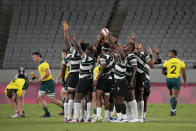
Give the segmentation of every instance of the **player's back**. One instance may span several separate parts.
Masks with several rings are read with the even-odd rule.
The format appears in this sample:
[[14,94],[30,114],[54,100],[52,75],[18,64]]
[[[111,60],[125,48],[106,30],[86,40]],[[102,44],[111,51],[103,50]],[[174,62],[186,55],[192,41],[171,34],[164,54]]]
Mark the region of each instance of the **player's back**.
[[176,78],[180,77],[180,74],[181,68],[185,68],[185,65],[183,61],[182,61],[178,58],[172,58],[168,60],[164,63],[164,65],[163,66],[167,68],[167,78]]
[[[45,74],[45,70],[48,69],[49,69],[49,72],[50,70],[50,66],[49,65],[45,60],[41,60],[41,61],[38,66],[38,70],[41,76],[41,79]],[[50,74],[48,77],[41,81],[46,81],[52,79],[51,71]]]

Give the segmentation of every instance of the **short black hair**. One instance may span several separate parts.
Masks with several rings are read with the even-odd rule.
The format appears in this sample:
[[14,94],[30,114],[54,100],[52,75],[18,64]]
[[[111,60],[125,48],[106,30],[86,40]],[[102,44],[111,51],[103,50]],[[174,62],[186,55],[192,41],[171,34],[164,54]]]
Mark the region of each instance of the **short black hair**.
[[33,56],[34,55],[40,56],[42,58],[41,54],[39,52],[35,52],[31,55]]
[[170,50],[170,52],[174,54],[176,57],[177,55],[177,51],[174,49]]

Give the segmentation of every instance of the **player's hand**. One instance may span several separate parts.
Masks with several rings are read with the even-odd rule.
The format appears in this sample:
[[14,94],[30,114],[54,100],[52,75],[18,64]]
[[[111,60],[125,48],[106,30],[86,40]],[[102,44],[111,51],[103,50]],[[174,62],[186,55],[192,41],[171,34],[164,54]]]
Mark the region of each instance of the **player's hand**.
[[151,55],[152,55],[152,49],[150,48],[148,48],[148,54]]
[[94,80],[93,85],[93,87],[97,87],[98,80]]
[[76,41],[76,38],[74,33],[72,31],[71,33],[71,37],[73,41]]
[[58,80],[57,81],[56,79],[55,84],[58,84]]
[[68,31],[68,27],[69,27],[66,21],[64,19],[62,23],[64,31]]
[[131,40],[134,42],[136,38],[136,36],[134,32],[131,34]]
[[32,80],[36,80],[38,78],[36,77],[34,72],[31,72],[31,78]]

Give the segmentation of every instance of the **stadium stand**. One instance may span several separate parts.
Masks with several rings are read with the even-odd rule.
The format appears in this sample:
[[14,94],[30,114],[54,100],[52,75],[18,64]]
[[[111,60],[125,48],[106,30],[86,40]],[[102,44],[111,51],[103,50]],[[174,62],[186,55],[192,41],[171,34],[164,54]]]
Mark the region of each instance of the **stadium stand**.
[[162,57],[165,58],[167,57],[169,49],[173,48],[177,49],[179,53],[179,57],[185,60],[191,60],[196,59],[195,54],[196,44],[195,46],[196,40],[196,29],[195,25],[196,19],[196,1],[192,0],[139,0],[141,1],[135,0],[131,0],[130,9],[129,7],[128,13],[120,34],[119,39],[121,41],[124,43],[128,42],[127,38],[132,32],[136,32],[136,38],[143,43],[145,47],[159,47]]
[[35,67],[32,61],[31,54],[35,51],[40,51],[41,53],[47,60],[53,68],[59,68],[61,56],[60,55],[61,50],[65,47],[62,28],[61,23],[64,19],[69,23],[71,30],[73,30],[77,36],[78,40],[80,38],[86,40],[84,41],[90,43],[95,42],[98,31],[102,28],[106,26],[109,20],[111,12],[115,2],[115,0],[57,0],[17,0],[16,2],[11,24],[8,42],[6,51],[3,63],[3,67],[8,69],[15,68],[19,65],[30,69]]
[[[106,26],[112,14],[113,9],[117,0],[40,0],[17,0],[16,2],[11,24],[8,42],[3,63],[3,68],[11,69],[15,68],[19,65],[29,69],[36,67],[32,61],[31,54],[34,51],[40,51],[50,64],[51,64],[52,68],[58,68],[60,63],[60,51],[65,47],[61,22],[63,19],[67,20],[71,28],[75,33],[78,39],[82,38],[89,43],[93,43],[99,30]],[[196,4],[195,0],[132,0],[128,1],[129,7],[127,15],[120,32],[119,39],[120,43],[127,43],[128,41],[127,37],[133,32],[135,32],[137,39],[143,43],[145,47],[159,47],[163,59],[167,59],[168,51],[169,49],[174,48],[178,50],[179,57],[184,60],[189,68],[195,67],[196,53],[195,55],[196,47]]]

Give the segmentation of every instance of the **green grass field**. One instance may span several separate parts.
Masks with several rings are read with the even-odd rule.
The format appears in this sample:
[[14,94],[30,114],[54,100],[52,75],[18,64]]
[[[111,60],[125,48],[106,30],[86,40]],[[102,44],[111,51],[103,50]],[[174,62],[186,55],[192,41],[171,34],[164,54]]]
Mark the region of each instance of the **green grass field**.
[[196,105],[186,104],[182,104],[178,105],[177,112],[177,117],[170,117],[169,112],[170,106],[167,104],[151,104],[149,105],[147,117],[148,117],[148,122],[144,123],[104,123],[100,122],[96,123],[63,123],[63,117],[58,115],[60,109],[54,105],[49,104],[48,107],[51,113],[52,117],[50,118],[40,118],[41,115],[43,115],[43,111],[40,106],[41,105],[35,104],[29,104],[25,105],[25,111],[27,115],[27,118],[13,119],[9,117],[14,114],[14,112],[9,105],[5,104],[0,104],[0,131],[11,131],[15,130],[22,131],[127,131],[153,131],[151,130],[158,131],[196,131]]

